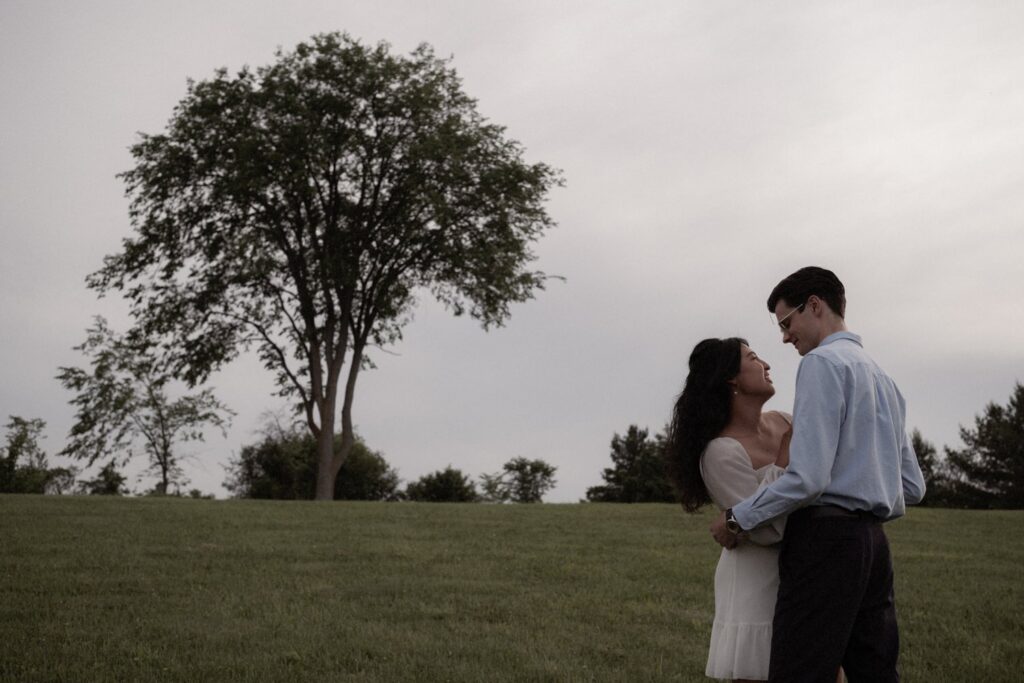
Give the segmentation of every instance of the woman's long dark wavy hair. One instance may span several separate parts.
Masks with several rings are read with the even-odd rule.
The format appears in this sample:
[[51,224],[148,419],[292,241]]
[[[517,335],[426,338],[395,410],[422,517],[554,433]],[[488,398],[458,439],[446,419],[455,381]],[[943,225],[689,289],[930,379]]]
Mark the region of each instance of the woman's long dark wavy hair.
[[731,400],[734,388],[727,382],[738,375],[741,361],[741,346],[748,343],[742,338],[712,339],[701,340],[694,348],[688,362],[689,372],[683,389],[676,402],[668,431],[665,452],[667,473],[686,512],[695,512],[711,501],[700,471],[700,458],[708,443],[719,435],[731,418]]

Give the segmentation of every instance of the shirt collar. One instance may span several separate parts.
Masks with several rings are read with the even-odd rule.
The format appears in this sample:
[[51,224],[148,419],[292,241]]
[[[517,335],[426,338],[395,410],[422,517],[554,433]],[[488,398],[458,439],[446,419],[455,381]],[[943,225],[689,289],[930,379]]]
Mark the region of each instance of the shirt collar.
[[828,336],[820,342],[819,346],[823,346],[839,340],[845,339],[854,342],[859,346],[864,347],[860,336],[848,331],[839,331]]

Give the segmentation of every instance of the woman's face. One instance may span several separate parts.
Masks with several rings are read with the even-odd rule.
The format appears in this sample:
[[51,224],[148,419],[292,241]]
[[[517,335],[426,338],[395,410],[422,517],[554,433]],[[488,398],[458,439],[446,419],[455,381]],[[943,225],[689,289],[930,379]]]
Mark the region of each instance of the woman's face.
[[776,392],[769,374],[770,366],[767,362],[757,356],[755,352],[746,345],[741,345],[740,349],[741,359],[739,372],[733,381],[735,389],[739,395],[748,395],[770,397]]

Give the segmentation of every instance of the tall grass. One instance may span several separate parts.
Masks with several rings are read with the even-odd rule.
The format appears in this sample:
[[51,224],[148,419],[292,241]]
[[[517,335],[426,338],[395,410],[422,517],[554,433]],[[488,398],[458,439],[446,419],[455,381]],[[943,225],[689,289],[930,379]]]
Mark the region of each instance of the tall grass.
[[[0,681],[701,681],[713,608],[712,583],[717,551],[706,531],[711,515],[689,516],[669,505],[475,505],[221,501],[142,498],[0,496]],[[1019,681],[1024,667],[1021,566],[1024,556],[1021,512],[967,512],[922,509],[887,527],[897,562],[897,588],[903,638],[902,667],[905,681]]]

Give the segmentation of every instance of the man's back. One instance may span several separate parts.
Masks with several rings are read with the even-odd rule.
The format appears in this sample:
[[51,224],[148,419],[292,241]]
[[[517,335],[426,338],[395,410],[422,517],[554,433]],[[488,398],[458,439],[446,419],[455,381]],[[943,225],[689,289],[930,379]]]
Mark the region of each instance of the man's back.
[[[828,337],[802,360],[797,381],[797,403],[794,410],[794,458],[790,464],[825,485],[818,502],[855,510],[868,511],[883,519],[892,519],[904,515],[906,503],[917,503],[923,495],[924,482],[907,435],[905,402],[894,382],[866,352],[858,335],[841,331]],[[820,457],[820,449],[829,447],[833,442],[835,457],[831,465]]]
[[803,358],[797,375],[790,460],[787,472],[770,486],[733,508],[734,513],[747,530],[807,505],[834,505],[848,510],[870,512],[884,521],[904,515],[906,503],[917,503],[924,494],[924,481],[905,429],[905,403],[895,384],[866,353],[857,335],[842,330],[829,336]]

